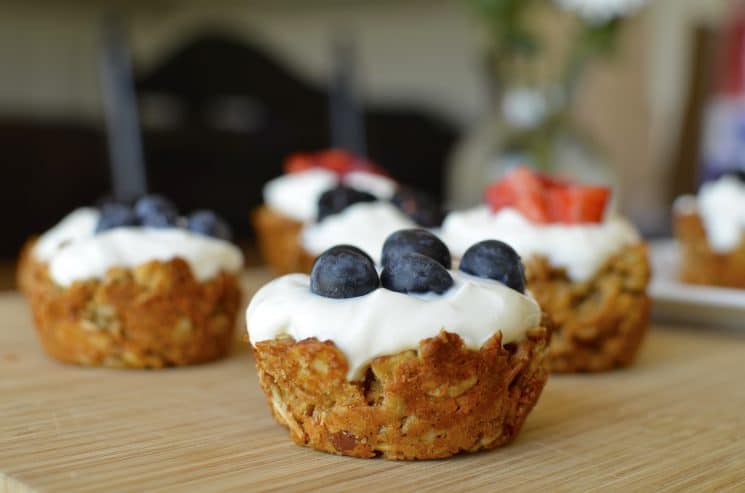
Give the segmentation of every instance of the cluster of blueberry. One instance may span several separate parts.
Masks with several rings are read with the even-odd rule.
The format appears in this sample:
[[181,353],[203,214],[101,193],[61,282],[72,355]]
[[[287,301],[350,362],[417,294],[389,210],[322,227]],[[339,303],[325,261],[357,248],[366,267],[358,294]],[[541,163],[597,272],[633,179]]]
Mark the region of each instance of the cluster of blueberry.
[[[318,257],[313,266],[310,281],[310,288],[313,293],[327,298],[352,298],[367,294],[381,287],[401,293],[445,293],[455,282],[448,271],[451,267],[451,255],[446,245],[431,232],[421,229],[408,229],[395,232],[386,239],[382,253],[382,271],[379,277],[374,263],[368,254],[353,246],[341,245],[330,248]],[[525,292],[525,275],[520,257],[509,245],[497,240],[486,240],[471,246],[461,260],[459,268],[464,272],[478,277],[496,280],[521,293]]]
[[135,202],[133,206],[118,202],[105,202],[100,209],[100,216],[96,229],[97,233],[119,227],[134,226],[142,226],[152,228],[169,228],[184,227],[193,232],[225,240],[230,240],[232,236],[229,225],[213,211],[205,210],[199,210],[182,219],[177,208],[169,199],[159,195],[152,194],[144,196]]
[[[428,228],[439,227],[444,219],[445,213],[436,201],[424,193],[404,187],[399,187],[391,200],[400,210],[419,225]],[[345,185],[341,184],[323,193],[319,199],[317,220],[321,221],[329,215],[335,214],[356,203],[378,201],[377,197],[367,192],[355,189]]]

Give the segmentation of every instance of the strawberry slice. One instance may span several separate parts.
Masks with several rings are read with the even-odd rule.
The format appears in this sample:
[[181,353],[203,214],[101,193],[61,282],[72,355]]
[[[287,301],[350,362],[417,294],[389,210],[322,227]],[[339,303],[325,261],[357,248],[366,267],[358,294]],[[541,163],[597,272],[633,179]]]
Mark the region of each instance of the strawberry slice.
[[320,166],[341,175],[343,175],[355,169],[363,160],[352,154],[342,150],[336,149],[330,149],[317,155],[318,161]]
[[285,161],[283,168],[285,173],[296,173],[305,171],[311,168],[317,167],[317,162],[314,158],[314,155],[307,153],[292,153]]
[[493,212],[497,212],[503,208],[511,206],[516,200],[517,194],[511,183],[505,180],[495,182],[495,183],[487,187],[484,194],[486,203],[488,204]]
[[305,171],[312,168],[323,168],[332,171],[341,176],[353,171],[363,171],[377,174],[388,175],[384,170],[371,162],[341,149],[330,149],[313,153],[296,153],[289,156],[286,161],[284,167],[284,173],[293,173]]
[[544,173],[537,172],[529,169],[530,168],[521,167],[531,173],[533,173],[544,187],[545,189],[549,189],[562,188],[567,186],[571,184],[570,182],[559,178],[550,176]]
[[606,187],[595,186],[569,185],[563,188],[557,188],[549,190],[547,196],[552,221],[568,224],[587,223],[597,223],[602,222],[610,195],[610,189]]
[[506,207],[514,207],[530,220],[537,223],[546,223],[550,220],[544,193],[545,186],[538,175],[526,167],[519,167],[500,180],[486,189],[486,200],[494,213]]
[[610,188],[597,186],[586,186],[554,178],[534,171],[526,167],[522,166],[513,170],[502,179],[486,188],[485,199],[492,211],[496,212],[506,207],[514,208],[531,221],[539,224],[556,223],[572,224],[601,222],[610,196]]

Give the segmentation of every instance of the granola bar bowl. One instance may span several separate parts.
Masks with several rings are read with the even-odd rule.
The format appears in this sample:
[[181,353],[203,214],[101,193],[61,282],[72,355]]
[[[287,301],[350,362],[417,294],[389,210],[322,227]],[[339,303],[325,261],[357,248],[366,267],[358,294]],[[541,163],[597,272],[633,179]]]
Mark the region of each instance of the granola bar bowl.
[[339,202],[322,198],[336,191],[348,194],[343,201],[371,200],[388,200],[393,196],[396,186],[395,181],[389,178],[383,169],[363,158],[339,149],[328,149],[316,152],[296,153],[289,155],[283,165],[283,173],[269,181],[263,187],[264,202],[250,213],[250,221],[256,233],[259,250],[265,262],[276,275],[308,271],[306,255],[302,247],[301,232],[304,226],[315,222],[320,218],[319,202]]
[[704,183],[697,194],[681,196],[675,201],[673,209],[673,222],[675,235],[680,248],[681,258],[679,274],[680,280],[685,283],[740,289],[745,289],[745,215],[742,210],[745,205],[745,175],[740,174],[725,174],[717,179]]
[[[242,258],[241,252],[224,238],[189,229],[176,227],[155,228],[138,225],[121,225],[96,231],[95,225],[107,220],[106,212],[91,209],[76,211],[47,233],[29,242],[22,250],[18,273],[18,282],[28,301],[41,345],[49,355],[62,362],[81,365],[121,368],[158,368],[202,363],[223,357],[230,351],[235,333],[236,319],[241,303],[240,273]],[[217,224],[200,215],[200,225]]]
[[627,367],[633,363],[647,332],[650,310],[650,300],[646,290],[650,277],[650,270],[647,248],[644,244],[634,244],[623,248],[620,252],[610,257],[590,279],[579,282],[571,279],[564,269],[552,266],[545,257],[536,256],[526,261],[527,285],[533,295],[550,318],[554,328],[548,352],[548,364],[552,372],[562,373],[595,372]]
[[550,371],[563,373],[596,372],[626,367],[632,364],[641,346],[648,327],[650,304],[647,288],[650,280],[650,267],[646,245],[632,224],[623,216],[608,210],[611,190],[607,187],[563,181],[520,166],[490,186],[485,191],[485,204],[471,209],[451,212],[443,223],[442,234],[455,256],[459,256],[472,242],[493,238],[510,243],[524,260],[528,288],[550,320],[553,330],[547,358]]
[[[291,439],[299,445],[334,454],[366,458],[380,457],[396,460],[444,459],[456,454],[496,448],[514,440],[541,393],[548,376],[544,358],[549,338],[539,306],[531,297],[499,282],[446,268],[425,255],[408,254],[384,264],[380,279],[370,257],[352,246],[338,246],[323,253],[314,264],[311,275],[292,274],[271,281],[254,296],[247,310],[247,325],[261,385],[274,418],[289,430]],[[406,275],[419,264],[431,267],[422,278]]]

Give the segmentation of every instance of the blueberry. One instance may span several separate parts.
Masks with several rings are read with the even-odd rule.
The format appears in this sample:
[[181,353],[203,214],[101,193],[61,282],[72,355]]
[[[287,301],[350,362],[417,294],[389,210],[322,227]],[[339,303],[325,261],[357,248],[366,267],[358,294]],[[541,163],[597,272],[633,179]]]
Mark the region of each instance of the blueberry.
[[143,221],[150,216],[165,216],[170,218],[174,218],[178,217],[178,210],[172,202],[163,196],[155,194],[142,196],[134,205],[134,211]]
[[320,197],[318,203],[318,213],[317,220],[320,221],[330,215],[338,213],[353,204],[364,202],[373,202],[379,200],[375,196],[367,192],[362,191],[343,185],[338,186],[323,193]]
[[95,231],[100,232],[119,227],[132,226],[136,226],[140,224],[140,220],[131,208],[126,205],[119,203],[108,202],[100,208],[100,216]]
[[141,220],[143,226],[151,228],[169,228],[178,226],[178,215],[169,214],[165,213],[160,213],[158,214],[151,214],[142,218]]
[[416,253],[406,253],[392,259],[391,263],[385,266],[381,274],[381,280],[382,286],[390,290],[405,293],[420,293],[433,292],[441,294],[448,290],[454,282],[450,274],[441,264],[429,257]]
[[423,192],[404,187],[400,187],[391,199],[392,203],[397,206],[400,210],[419,225],[423,227],[432,228],[441,226],[445,216],[444,211],[435,199]]
[[328,249],[317,258],[313,265],[310,278],[310,288],[313,293],[328,298],[351,298],[365,295],[377,289],[381,284],[374,264],[368,255],[357,248],[346,245],[340,245]]
[[194,212],[189,216],[187,224],[187,229],[197,233],[225,240],[230,240],[233,236],[229,225],[214,212],[207,210],[200,210]]
[[343,244],[344,245],[338,245],[333,248],[342,247],[347,250],[353,251],[365,257],[365,258],[369,260],[369,262],[375,265],[375,263],[371,256],[368,253],[361,249],[355,246]]
[[451,269],[451,256],[447,247],[438,237],[426,230],[422,229],[406,229],[394,232],[387,238],[383,246],[382,253],[382,264],[384,267],[390,264],[394,260],[404,254],[409,253],[416,253],[424,255],[431,258],[441,264],[445,269]]
[[524,268],[520,257],[512,247],[503,242],[496,240],[487,240],[472,245],[463,256],[460,263],[460,270],[478,277],[496,280],[521,293],[525,293],[525,279]]

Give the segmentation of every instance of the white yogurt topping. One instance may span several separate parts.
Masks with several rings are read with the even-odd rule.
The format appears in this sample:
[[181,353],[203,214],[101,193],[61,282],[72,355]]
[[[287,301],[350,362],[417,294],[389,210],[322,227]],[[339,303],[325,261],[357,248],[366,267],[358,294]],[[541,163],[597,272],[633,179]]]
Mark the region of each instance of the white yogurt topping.
[[33,254],[38,260],[48,263],[50,277],[61,286],[68,286],[76,281],[103,277],[111,267],[132,268],[152,260],[167,261],[178,257],[187,262],[196,278],[201,281],[211,278],[221,271],[235,272],[241,269],[243,260],[241,251],[231,243],[178,228],[158,229],[135,227],[116,228],[97,234],[95,230],[99,215],[96,209],[83,208],[75,211],[62,220],[59,224],[41,236],[34,247]]
[[302,172],[285,174],[266,183],[263,189],[264,201],[269,207],[287,216],[300,222],[309,222],[315,220],[317,213],[317,205],[320,195],[325,191],[334,187],[338,181],[337,175],[333,172],[322,168],[313,168]]
[[461,257],[472,244],[488,239],[496,239],[508,243],[525,259],[535,255],[545,256],[553,266],[564,268],[571,279],[575,281],[583,281],[591,278],[607,259],[627,245],[636,243],[640,241],[638,233],[628,221],[616,215],[609,215],[601,224],[584,224],[574,225],[558,224],[540,225],[531,222],[514,209],[503,209],[494,215],[487,206],[480,206],[469,210],[453,212],[448,215],[443,224],[441,236],[455,257]]
[[49,260],[49,270],[51,277],[62,286],[68,286],[76,281],[103,277],[108,270],[113,267],[133,268],[151,260],[168,261],[178,257],[187,262],[196,278],[201,281],[207,280],[222,271],[235,272],[240,270],[243,262],[242,255],[238,248],[229,242],[194,233],[179,228],[155,229],[136,227],[123,227],[109,230],[71,244],[63,248]]
[[56,225],[39,237],[38,241],[35,244],[32,252],[35,258],[45,263],[57,252],[66,245],[80,240],[92,236],[99,218],[99,213],[97,209],[91,208],[79,208],[69,214]]
[[353,188],[371,193],[382,200],[390,200],[396,191],[397,185],[395,181],[389,178],[377,174],[360,171],[357,171],[348,173],[343,177],[342,182],[347,185]]
[[698,208],[710,246],[714,251],[725,253],[733,250],[739,246],[745,232],[745,184],[735,177],[731,176],[724,176],[716,181],[705,183],[701,188],[698,195]]
[[394,205],[385,201],[378,201],[353,204],[339,213],[328,216],[321,222],[305,225],[301,232],[301,240],[303,248],[311,254],[318,255],[330,247],[341,244],[349,244],[357,247],[368,253],[376,263],[380,263],[381,252],[384,241],[392,233],[398,230],[417,227],[415,222],[410,219]]
[[325,298],[312,293],[309,288],[309,276],[302,274],[290,274],[277,279],[262,287],[253,298],[246,312],[247,327],[252,344],[286,335],[298,341],[314,337],[321,341],[332,341],[345,356],[349,365],[348,380],[362,379],[368,365],[375,357],[395,354],[405,350],[417,349],[421,340],[436,336],[441,329],[458,334],[469,348],[478,349],[499,330],[502,334],[502,344],[523,340],[527,330],[540,325],[541,311],[536,301],[495,281],[481,279],[456,271],[451,271],[455,282],[452,288],[442,295],[431,294],[415,296],[400,293],[381,288],[361,297],[342,299]]
[[[339,179],[336,173],[322,168],[312,168],[305,171],[285,174],[266,183],[263,190],[264,201],[268,206],[277,211],[300,222],[313,222],[317,216],[317,204],[321,194],[337,185]],[[380,199],[387,200],[392,197],[397,184],[389,178],[375,174],[360,171],[348,173],[341,181],[354,188],[371,193]]]

